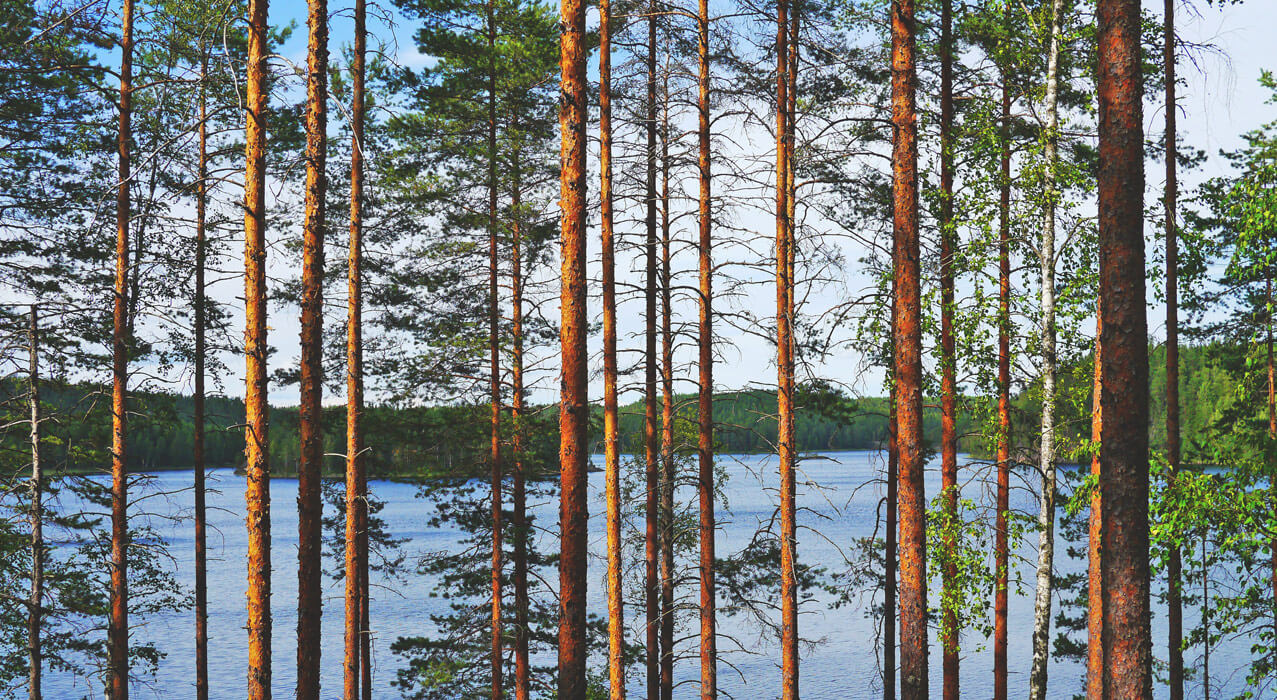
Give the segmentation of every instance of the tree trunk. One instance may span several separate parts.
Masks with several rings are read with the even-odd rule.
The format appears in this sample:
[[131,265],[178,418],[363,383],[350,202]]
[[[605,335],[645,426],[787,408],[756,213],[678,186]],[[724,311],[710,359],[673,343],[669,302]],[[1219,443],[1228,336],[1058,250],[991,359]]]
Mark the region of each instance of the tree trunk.
[[[1166,451],[1168,465],[1168,485],[1173,487],[1181,460],[1180,447],[1178,308],[1178,276],[1177,205],[1176,80],[1174,21],[1174,0],[1165,0],[1164,55],[1166,102],[1165,109],[1165,157],[1166,177],[1164,199],[1165,213],[1166,263]],[[1168,551],[1167,572],[1168,641],[1168,681],[1171,700],[1184,700],[1183,619],[1181,586],[1182,570],[1181,547],[1173,543]]]
[[131,116],[134,4],[133,0],[123,0],[122,18],[118,153],[118,173],[116,219],[117,227],[112,346],[113,367],[112,412],[112,523],[110,616],[108,633],[109,661],[108,673],[110,697],[114,700],[127,700],[129,687],[129,642],[127,565],[128,532],[127,527],[127,474],[126,470],[128,353],[131,340],[129,333],[129,249],[131,158]]
[[[943,543],[947,562],[942,574],[943,600],[956,602],[959,595],[956,562],[958,544],[953,529],[957,525],[958,505],[956,410],[956,351],[953,320],[955,272],[954,267],[956,230],[953,215],[953,67],[952,0],[943,0],[941,8],[942,33],[940,47],[941,57],[940,134],[941,206],[940,233],[941,359],[941,441],[943,506],[947,525]],[[957,700],[959,696],[959,624],[953,603],[943,606],[940,632],[942,649],[943,697],[947,700]]]
[[717,699],[716,600],[714,569],[715,563],[715,508],[713,426],[713,378],[712,283],[710,109],[709,0],[698,0],[697,44],[698,56],[698,169],[699,178],[698,247],[699,256],[698,337],[698,457],[699,461],[698,480],[700,558],[699,564],[700,602],[701,695],[704,700]]
[[527,544],[529,531],[526,513],[526,482],[523,457],[523,436],[524,392],[523,369],[523,290],[521,230],[521,183],[519,167],[513,170],[511,245],[512,322],[511,327],[511,402],[513,479],[512,490],[514,535],[515,637],[515,688],[516,700],[530,700],[530,666],[529,657]]
[[561,698],[580,698],[586,695],[586,599],[587,577],[587,475],[589,408],[587,393],[586,247],[585,243],[587,200],[586,169],[586,126],[588,118],[585,29],[586,6],[583,0],[561,0],[561,102],[559,118],[561,134],[561,356],[560,447],[561,495],[560,620],[558,656],[558,693]]
[[503,696],[502,673],[503,650],[502,637],[502,576],[503,562],[502,483],[503,477],[500,446],[501,388],[499,352],[498,261],[498,228],[497,95],[497,68],[495,62],[497,27],[495,17],[495,1],[487,2],[487,34],[489,66],[487,144],[488,154],[488,293],[490,446],[489,460],[490,474],[492,543],[491,558],[491,646],[490,659],[492,700],[499,700]]
[[1104,647],[1102,638],[1104,601],[1100,554],[1102,534],[1102,513],[1100,457],[1098,448],[1102,435],[1102,415],[1100,402],[1102,382],[1102,351],[1101,340],[1103,324],[1103,314],[1101,310],[1097,319],[1093,381],[1091,441],[1094,449],[1090,471],[1095,487],[1092,491],[1089,505],[1088,538],[1088,595],[1087,612],[1088,634],[1087,667],[1087,696],[1089,700],[1100,700],[1104,699],[1103,678]]
[[1140,5],[1136,0],[1100,0],[1098,7],[1099,183],[1099,213],[1101,312],[1103,316],[1101,410],[1103,416],[1100,451],[1102,482],[1102,543],[1104,675],[1104,694],[1111,698],[1145,698],[1151,695],[1151,640],[1149,626],[1148,426],[1148,363],[1143,226],[1143,197],[1144,193]]
[[790,299],[793,282],[791,277],[790,248],[793,244],[788,170],[792,167],[789,108],[790,70],[789,49],[789,0],[780,0],[777,4],[777,75],[776,110],[777,114],[776,219],[776,259],[778,406],[778,438],[780,498],[781,617],[782,667],[782,698],[792,700],[798,697],[798,648],[797,614],[798,606],[796,570],[795,463],[793,425],[793,347]]
[[994,700],[1008,700],[1008,614],[1009,560],[1009,512],[1011,423],[1010,418],[1010,340],[1011,328],[1010,305],[1010,200],[1011,190],[1009,121],[1011,101],[1007,74],[1002,71],[1001,116],[999,126],[1001,180],[999,184],[999,251],[998,428],[995,543],[994,678]]
[[270,530],[270,501],[268,451],[266,251],[265,190],[265,159],[268,89],[268,0],[249,0],[245,197],[245,290],[246,308],[245,352],[246,368],[246,494],[248,545],[247,627],[248,631],[248,700],[268,700],[271,695]]
[[361,524],[366,518],[366,480],[361,423],[363,408],[362,317],[362,257],[364,162],[366,19],[366,0],[354,0],[354,41],[351,70],[352,97],[351,118],[352,135],[349,244],[347,277],[348,291],[346,367],[346,495],[345,563],[344,700],[358,700],[360,687],[361,587],[366,551],[360,547]]
[[1058,131],[1058,75],[1063,23],[1063,0],[1053,0],[1052,4],[1046,81],[1043,226],[1040,246],[1041,286],[1042,398],[1039,462],[1042,479],[1039,516],[1039,545],[1034,608],[1033,659],[1030,674],[1030,700],[1042,700],[1046,698],[1049,660],[1049,637],[1054,586],[1054,551],[1056,478],[1055,429],[1056,378],[1057,373],[1055,273],[1056,179]]
[[673,339],[672,333],[671,278],[670,160],[669,151],[669,73],[667,64],[663,85],[661,143],[661,253],[660,276],[661,316],[661,461],[662,467],[660,500],[661,550],[660,574],[661,598],[660,646],[661,650],[659,689],[659,700],[672,700],[675,620],[674,613],[674,531],[673,526],[675,478],[674,446]]
[[656,47],[658,12],[655,3],[648,3],[648,39],[646,59],[646,84],[647,92],[645,108],[646,160],[645,203],[646,207],[645,268],[645,339],[644,362],[645,374],[644,409],[645,483],[645,660],[647,696],[654,699],[659,693],[659,520],[657,491],[659,487],[657,405],[656,305],[657,301],[657,232],[656,177],[657,100]]
[[308,20],[309,36],[306,126],[306,195],[303,237],[303,270],[301,284],[301,353],[299,431],[301,448],[298,472],[298,518],[299,536],[298,559],[297,689],[298,700],[318,700],[320,688],[321,623],[322,613],[322,507],[321,488],[323,455],[322,396],[323,370],[323,343],[322,330],[326,186],[328,19],[326,0],[308,0]]
[[897,647],[896,616],[897,594],[898,518],[898,443],[896,435],[896,392],[894,378],[891,382],[887,445],[888,458],[886,480],[886,534],[884,563],[883,652],[883,700],[895,700],[897,681],[896,655]]
[[[1272,323],[1273,307],[1273,275],[1271,265],[1266,270],[1266,302],[1265,306],[1266,326],[1266,360],[1267,382],[1268,436],[1271,442],[1277,440],[1277,368],[1274,363],[1274,348]],[[1271,585],[1274,596],[1273,610],[1275,627],[1277,627],[1277,538],[1270,540]],[[1270,476],[1270,491],[1273,496],[1277,496],[1277,476]]]
[[42,510],[43,478],[40,443],[41,439],[40,425],[41,417],[39,386],[39,333],[38,306],[32,303],[30,311],[29,338],[29,388],[31,475],[30,493],[31,501],[29,514],[31,565],[30,596],[28,600],[28,700],[41,700],[42,658],[41,632],[44,574],[45,545],[43,535],[43,514]]
[[607,559],[608,656],[610,697],[624,700],[625,690],[621,517],[618,393],[617,335],[615,263],[613,220],[611,98],[610,90],[611,66],[610,0],[599,0],[600,48],[599,83],[600,126],[601,216],[603,323],[604,425]]
[[897,428],[899,471],[900,568],[901,697],[907,700],[928,697],[926,583],[926,503],[923,469],[921,323],[920,246],[918,223],[915,27],[913,0],[893,0],[891,17],[892,39],[893,202],[894,332]]
[[205,435],[206,293],[205,283],[207,250],[206,214],[208,185],[207,148],[207,97],[205,83],[207,76],[207,53],[202,58],[200,78],[200,118],[198,130],[199,152],[197,178],[194,325],[194,375],[193,418],[194,504],[196,655],[196,684],[197,700],[207,700],[209,691],[208,673],[206,505],[205,454]]

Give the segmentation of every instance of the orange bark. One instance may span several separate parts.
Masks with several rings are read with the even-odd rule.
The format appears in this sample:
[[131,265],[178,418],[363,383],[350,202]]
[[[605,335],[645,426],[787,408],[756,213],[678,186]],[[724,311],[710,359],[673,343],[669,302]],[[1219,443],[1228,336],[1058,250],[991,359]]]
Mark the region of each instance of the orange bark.
[[1099,209],[1102,376],[1100,399],[1103,418],[1100,443],[1103,612],[1103,677],[1106,698],[1141,698],[1151,696],[1151,642],[1149,626],[1148,419],[1148,361],[1143,228],[1144,154],[1143,146],[1140,5],[1137,0],[1100,0],[1097,8],[1099,125]]
[[926,546],[925,532],[926,504],[923,475],[921,324],[920,245],[918,230],[917,133],[915,106],[916,79],[914,0],[893,0],[891,15],[892,40],[893,206],[894,332],[897,428],[899,462],[900,574],[900,636],[901,697],[907,700],[927,697]]
[[1009,540],[1008,517],[1009,511],[1011,423],[1010,418],[1010,261],[1009,253],[1010,235],[1010,144],[1009,139],[1010,93],[1005,72],[1002,77],[1002,107],[1000,123],[1001,169],[999,216],[999,271],[998,430],[995,541],[995,565],[994,700],[1007,700],[1008,670],[1008,626]]
[[1100,483],[1101,477],[1100,455],[1098,451],[1102,430],[1102,417],[1100,399],[1102,383],[1102,349],[1100,338],[1102,334],[1103,314],[1099,313],[1097,320],[1093,382],[1092,422],[1091,440],[1095,449],[1091,463],[1091,477],[1095,485],[1090,497],[1088,528],[1088,594],[1087,617],[1088,628],[1087,685],[1087,696],[1089,700],[1101,700],[1105,697],[1103,687],[1103,619],[1104,601],[1101,568],[1102,508]]
[[245,194],[245,279],[246,319],[245,342],[246,378],[246,494],[248,545],[247,627],[248,631],[248,700],[267,700],[271,695],[270,530],[270,502],[268,454],[266,257],[265,234],[265,122],[267,115],[268,0],[249,0]]
[[623,700],[625,696],[624,639],[621,521],[619,427],[617,384],[617,320],[616,315],[612,177],[612,139],[610,82],[611,78],[611,17],[609,0],[599,0],[600,42],[599,89],[600,117],[601,223],[603,320],[605,492],[606,506],[608,641],[608,672],[611,697]]
[[709,102],[710,98],[709,20],[708,0],[698,0],[698,171],[699,175],[698,250],[699,269],[698,322],[699,379],[698,384],[698,486],[700,558],[699,562],[700,604],[701,698],[709,700],[717,697],[716,598],[714,573],[715,557],[715,529],[712,379],[713,353],[712,318],[711,193],[710,130]]
[[108,672],[110,696],[113,700],[124,700],[128,698],[129,662],[128,656],[129,640],[127,565],[127,475],[126,471],[128,350],[131,325],[129,310],[129,245],[131,158],[131,116],[134,0],[123,0],[122,25],[118,148],[117,222],[112,348],[113,363],[112,416],[112,522],[110,619],[108,631],[109,663]]
[[658,496],[659,484],[657,408],[656,305],[657,248],[656,173],[656,100],[657,96],[656,69],[656,43],[658,12],[654,2],[648,5],[648,37],[646,60],[647,97],[645,127],[646,136],[645,243],[645,340],[644,363],[645,376],[644,403],[645,513],[645,639],[646,683],[648,698],[655,698],[659,692],[659,527]]
[[561,0],[560,88],[561,174],[561,351],[560,458],[561,482],[560,620],[558,658],[558,693],[561,698],[580,698],[586,695],[587,474],[589,408],[587,390],[586,248],[585,243],[587,196],[586,173],[586,126],[588,118],[585,29],[586,5],[582,0]]
[[364,398],[362,351],[362,255],[364,162],[366,15],[366,0],[354,0],[354,41],[351,70],[352,97],[351,120],[352,137],[349,241],[347,280],[348,291],[346,364],[347,376],[346,416],[345,573],[345,611],[343,681],[343,697],[347,700],[356,700],[359,696],[360,677],[361,585],[367,553],[361,546],[362,521],[366,519],[366,477],[363,456],[363,439],[361,426]]

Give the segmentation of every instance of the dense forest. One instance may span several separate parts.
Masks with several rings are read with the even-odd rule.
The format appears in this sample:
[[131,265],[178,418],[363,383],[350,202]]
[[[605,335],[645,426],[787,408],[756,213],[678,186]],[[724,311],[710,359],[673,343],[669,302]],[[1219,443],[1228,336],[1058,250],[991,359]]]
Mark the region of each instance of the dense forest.
[[[1277,365],[1273,343],[1277,249],[1277,79],[1265,64],[1239,80],[1247,109],[1222,143],[1198,117],[1219,110],[1215,84],[1237,48],[1230,34],[1202,29],[1237,12],[1277,22],[1270,6],[1239,0],[767,0],[597,0],[276,0],[0,0],[0,599],[0,696],[125,698],[152,690],[197,698],[560,698],[778,697],[795,700],[815,686],[845,697],[1247,698],[1277,693]],[[838,663],[821,662],[826,633],[840,640]],[[245,595],[226,610],[227,585]]]

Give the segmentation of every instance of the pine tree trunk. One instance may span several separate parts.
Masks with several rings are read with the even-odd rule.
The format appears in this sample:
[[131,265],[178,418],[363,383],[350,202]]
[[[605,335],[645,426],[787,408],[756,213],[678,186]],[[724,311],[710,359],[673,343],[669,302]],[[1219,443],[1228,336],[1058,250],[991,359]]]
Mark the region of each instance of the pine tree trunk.
[[1104,694],[1111,698],[1145,698],[1151,695],[1151,640],[1149,627],[1148,422],[1148,361],[1143,228],[1143,196],[1144,192],[1140,4],[1135,0],[1100,0],[1098,5],[1099,193],[1100,282],[1102,327],[1101,443],[1102,533],[1101,564],[1104,598]]
[[248,546],[247,628],[248,632],[248,700],[268,700],[271,695],[270,530],[270,502],[268,453],[266,253],[265,186],[265,159],[268,88],[268,0],[249,0],[245,194],[245,279],[246,319],[245,342],[246,378],[246,495]]
[[128,534],[127,523],[127,474],[126,470],[128,353],[131,339],[129,313],[129,229],[131,214],[130,192],[131,172],[131,116],[134,4],[133,0],[123,0],[121,23],[121,52],[116,219],[117,227],[112,346],[113,365],[112,412],[112,523],[110,615],[108,633],[109,661],[109,693],[112,700],[127,700],[129,688],[129,641],[127,563]]
[[488,168],[488,294],[490,441],[489,465],[490,473],[492,546],[491,555],[491,616],[490,621],[491,643],[490,659],[492,700],[499,700],[503,696],[502,673],[503,650],[502,637],[502,573],[503,565],[502,470],[500,446],[501,388],[499,352],[498,259],[498,219],[497,90],[497,68],[495,61],[497,29],[495,17],[495,1],[487,2],[487,37],[489,57],[487,146]]
[[645,227],[645,337],[644,364],[645,373],[644,394],[645,502],[645,661],[647,697],[654,698],[659,695],[659,519],[657,490],[659,489],[657,392],[657,278],[656,140],[657,102],[656,47],[658,12],[655,3],[648,3],[648,38],[646,60],[646,96],[644,125],[646,134]]
[[1039,541],[1034,608],[1033,657],[1030,673],[1030,700],[1045,700],[1047,689],[1049,657],[1049,637],[1054,586],[1054,547],[1056,496],[1055,414],[1057,373],[1055,272],[1056,180],[1058,129],[1058,78],[1060,45],[1062,40],[1063,0],[1053,0],[1051,15],[1046,84],[1043,205],[1043,226],[1039,250],[1041,271],[1042,404],[1039,457],[1039,466],[1042,477],[1039,517]]
[[915,25],[913,0],[893,0],[891,16],[892,38],[893,203],[894,333],[898,457],[899,465],[900,573],[900,647],[901,697],[905,700],[928,697],[926,583],[926,502],[923,472],[925,454],[922,427],[922,392],[920,246],[918,222]]
[[[957,526],[958,508],[956,409],[956,353],[953,318],[955,273],[954,268],[956,230],[953,215],[953,69],[952,0],[943,0],[941,8],[942,33],[940,46],[941,56],[940,135],[941,160],[940,281],[941,309],[941,442],[943,507],[948,524],[943,543],[947,561],[942,573],[943,601],[956,601],[958,596],[956,559],[958,544],[952,529]],[[945,604],[942,611],[941,628],[943,697],[947,700],[957,700],[959,695],[959,624],[953,604]]]
[[599,0],[600,42],[599,88],[600,122],[601,220],[603,323],[605,487],[606,503],[608,642],[608,668],[610,697],[625,700],[624,636],[622,563],[619,430],[616,297],[615,292],[615,249],[613,225],[611,93],[611,17],[609,0]]
[[45,549],[42,504],[44,482],[41,457],[41,413],[39,387],[39,333],[38,306],[32,303],[29,320],[29,390],[31,471],[29,525],[30,529],[31,572],[30,593],[27,606],[28,618],[28,700],[39,700],[42,696],[42,648],[41,635]]
[[299,428],[301,450],[298,469],[298,537],[297,699],[317,700],[320,692],[321,621],[322,615],[322,505],[321,488],[323,453],[322,400],[323,368],[323,343],[322,330],[326,185],[328,30],[327,0],[308,0],[308,50],[306,137],[306,196],[303,232],[303,268],[301,284],[301,354]]
[[778,444],[780,491],[780,525],[782,698],[793,700],[798,696],[798,644],[797,615],[798,605],[796,571],[795,461],[793,427],[793,347],[790,299],[793,282],[791,277],[790,248],[793,244],[788,170],[792,167],[789,107],[790,71],[789,48],[789,0],[780,0],[777,4],[777,79],[776,109],[777,115],[776,217],[777,221],[776,247]]
[[198,164],[197,178],[194,325],[194,375],[193,418],[194,504],[196,653],[196,686],[197,700],[207,700],[209,691],[208,675],[207,580],[205,440],[206,306],[206,291],[205,284],[207,249],[206,215],[208,179],[207,156],[207,99],[205,83],[207,76],[207,54],[202,57],[200,80],[200,118],[198,130]]
[[513,556],[515,597],[515,700],[530,700],[530,662],[529,658],[527,545],[529,533],[526,512],[526,479],[524,469],[523,436],[524,392],[523,367],[523,291],[521,225],[521,187],[520,170],[513,168],[511,246],[512,321],[511,326],[511,400],[513,480],[512,487],[514,538]]
[[560,108],[561,152],[561,347],[560,455],[561,487],[560,621],[558,656],[558,692],[560,698],[578,698],[586,696],[586,599],[587,577],[587,479],[589,407],[587,393],[586,247],[585,243],[587,200],[586,169],[586,126],[588,118],[585,29],[586,6],[583,0],[561,0],[561,104]]
[[999,126],[1001,180],[999,186],[999,300],[998,375],[998,418],[999,426],[997,452],[995,548],[994,663],[994,700],[1008,700],[1008,654],[1009,512],[1011,423],[1010,418],[1010,340],[1011,328],[1010,305],[1010,140],[1009,129],[1011,100],[1007,74],[1003,71],[1001,76],[1002,82],[1001,114]]
[[363,451],[362,418],[364,397],[362,351],[362,317],[363,277],[362,269],[365,105],[366,11],[365,0],[354,0],[354,41],[351,70],[352,102],[351,112],[352,148],[351,157],[349,246],[347,277],[348,293],[346,365],[347,372],[346,421],[345,567],[344,700],[358,700],[360,685],[361,583],[367,553],[360,546],[361,524],[366,518],[366,478]]
[[659,700],[672,700],[675,620],[674,613],[674,531],[673,527],[675,478],[674,445],[673,340],[672,329],[670,178],[669,131],[669,73],[667,64],[663,84],[661,143],[661,247],[660,278],[661,313],[661,462],[662,468],[660,502],[661,550],[660,575],[661,596],[660,647],[661,651],[659,689]]
[[699,283],[698,308],[698,369],[698,464],[700,619],[701,673],[701,697],[705,700],[717,698],[716,594],[715,589],[715,508],[713,426],[713,405],[712,256],[712,238],[710,126],[710,96],[709,13],[708,0],[698,0],[697,42],[698,60],[698,175],[699,186],[698,237]]
[[[1176,71],[1174,25],[1174,0],[1164,0],[1164,56],[1166,103],[1165,108],[1165,157],[1166,177],[1164,199],[1165,213],[1166,261],[1166,451],[1168,465],[1168,485],[1173,487],[1181,459],[1179,388],[1178,299],[1178,262],[1177,217]],[[1170,700],[1184,700],[1184,685],[1182,583],[1182,568],[1181,549],[1177,543],[1169,548],[1167,564],[1168,676]]]
[[1101,310],[1097,319],[1093,380],[1091,441],[1096,450],[1093,454],[1090,473],[1096,486],[1092,491],[1089,505],[1088,536],[1088,595],[1087,612],[1088,634],[1087,665],[1087,696],[1089,700],[1100,700],[1104,699],[1103,680],[1104,645],[1103,640],[1103,612],[1104,608],[1103,579],[1101,572],[1102,509],[1100,457],[1098,448],[1102,435],[1102,415],[1100,402],[1102,386],[1102,349],[1101,340],[1103,324],[1103,314]]

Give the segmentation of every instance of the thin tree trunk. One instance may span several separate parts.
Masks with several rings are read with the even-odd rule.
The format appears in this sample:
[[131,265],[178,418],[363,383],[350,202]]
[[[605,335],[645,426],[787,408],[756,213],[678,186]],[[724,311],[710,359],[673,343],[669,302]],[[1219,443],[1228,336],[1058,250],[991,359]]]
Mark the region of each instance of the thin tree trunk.
[[208,185],[207,148],[207,98],[205,82],[207,75],[207,54],[202,56],[200,79],[200,118],[198,130],[199,153],[197,178],[194,325],[194,374],[193,420],[194,500],[196,653],[196,691],[198,700],[207,700],[209,691],[208,668],[206,508],[205,453],[205,419],[206,291],[205,283],[207,250],[206,214]]
[[496,27],[494,0],[487,2],[487,38],[489,55],[487,148],[488,152],[488,301],[489,362],[490,440],[489,466],[490,470],[492,547],[491,554],[491,646],[490,659],[492,700],[499,700],[503,696],[502,673],[503,650],[502,637],[502,573],[503,565],[502,470],[500,446],[501,387],[499,354],[498,259],[498,179],[496,110],[497,106]]
[[516,700],[530,700],[530,662],[529,657],[527,544],[529,533],[526,512],[526,480],[524,468],[523,443],[524,386],[523,373],[523,293],[521,219],[521,186],[520,171],[517,166],[513,171],[511,250],[512,321],[511,328],[511,403],[513,479],[512,489],[514,534],[515,638],[515,688]]
[[[1277,440],[1277,368],[1274,363],[1274,347],[1272,321],[1273,309],[1273,273],[1270,265],[1266,271],[1266,302],[1265,306],[1266,328],[1266,360],[1267,382],[1268,434],[1270,441]],[[1274,595],[1273,611],[1275,628],[1277,626],[1277,538],[1270,540],[1271,587]],[[1270,477],[1270,491],[1273,496],[1277,496],[1277,477]]]
[[892,38],[893,203],[894,331],[897,429],[899,464],[900,573],[901,697],[907,700],[928,697],[926,606],[926,503],[923,469],[921,327],[920,254],[918,222],[915,25],[913,0],[893,0],[891,16]]
[[1040,433],[1039,466],[1042,477],[1039,517],[1039,542],[1034,609],[1033,658],[1030,673],[1030,700],[1044,700],[1047,692],[1049,656],[1049,637],[1054,586],[1054,546],[1056,498],[1055,429],[1056,378],[1057,373],[1055,272],[1056,180],[1058,129],[1058,75],[1063,23],[1063,0],[1052,1],[1046,84],[1043,204],[1043,226],[1039,252],[1041,268],[1042,406]]
[[1210,639],[1209,577],[1207,573],[1208,560],[1207,555],[1207,533],[1203,531],[1201,552],[1202,572],[1202,598],[1201,623],[1203,631],[1203,653],[1202,672],[1203,694],[1204,700],[1210,700],[1211,694],[1210,659],[1211,646]]
[[1102,385],[1102,351],[1101,340],[1103,324],[1103,314],[1101,310],[1097,315],[1097,323],[1093,380],[1091,440],[1095,450],[1092,456],[1090,473],[1095,486],[1091,493],[1088,527],[1088,598],[1087,611],[1088,633],[1087,668],[1087,696],[1089,700],[1100,700],[1104,699],[1103,680],[1104,646],[1102,637],[1104,601],[1100,554],[1102,535],[1101,463],[1098,448],[1102,435],[1101,389]]
[[941,56],[940,135],[941,162],[940,279],[941,313],[940,349],[941,391],[941,441],[943,506],[947,522],[943,545],[946,551],[946,564],[942,573],[943,600],[953,602],[943,605],[940,633],[942,649],[943,696],[947,700],[957,700],[959,696],[959,624],[954,606],[959,595],[956,562],[958,543],[954,534],[958,516],[958,480],[956,417],[956,350],[953,321],[955,272],[954,267],[956,232],[953,211],[953,63],[952,0],[943,0],[941,7],[942,36],[940,46]]
[[795,461],[792,413],[793,389],[793,345],[789,298],[792,288],[790,248],[793,244],[788,170],[792,167],[789,108],[790,71],[789,48],[789,0],[779,0],[777,4],[777,82],[776,105],[777,118],[776,139],[777,147],[776,184],[776,261],[778,405],[778,443],[780,491],[781,626],[782,660],[782,698],[792,700],[798,697],[797,611],[798,607],[796,574]]
[[[1176,93],[1176,73],[1174,23],[1174,0],[1164,0],[1164,58],[1166,100],[1165,113],[1165,159],[1166,177],[1164,199],[1165,213],[1166,261],[1166,445],[1169,485],[1173,487],[1181,460],[1179,389],[1178,292],[1177,192]],[[1168,552],[1167,571],[1168,641],[1168,680],[1171,700],[1184,700],[1184,685],[1182,583],[1182,563],[1180,545],[1172,544]]]
[[1100,0],[1098,5],[1099,185],[1100,290],[1103,321],[1101,407],[1103,418],[1100,449],[1102,501],[1102,543],[1104,675],[1104,694],[1111,698],[1145,698],[1151,696],[1151,641],[1149,625],[1148,421],[1148,361],[1143,228],[1143,196],[1144,192],[1140,4],[1135,0]]
[[265,159],[268,88],[267,82],[268,38],[268,0],[249,0],[245,197],[245,279],[246,319],[245,342],[246,378],[246,495],[248,546],[247,628],[248,632],[248,700],[268,700],[271,695],[270,528],[270,501],[268,452],[266,259],[265,180]]
[[351,125],[352,135],[349,244],[347,277],[348,291],[346,369],[346,495],[345,565],[344,700],[358,700],[360,681],[361,581],[363,574],[363,560],[368,555],[360,546],[361,522],[366,519],[366,479],[363,455],[362,415],[363,409],[362,316],[363,281],[362,276],[362,257],[364,162],[366,21],[366,0],[354,0],[354,41],[351,70],[352,94]]
[[659,695],[659,531],[658,492],[659,486],[657,404],[657,319],[657,229],[656,176],[657,102],[656,46],[658,11],[655,2],[648,4],[648,39],[646,59],[646,84],[647,92],[645,108],[646,160],[645,203],[646,209],[645,268],[645,352],[644,428],[645,464],[645,659],[647,697],[654,698]]
[[608,653],[610,697],[623,700],[625,696],[624,629],[622,579],[620,470],[618,396],[617,335],[615,263],[613,220],[611,95],[611,17],[609,0],[599,0],[600,41],[599,89],[600,119],[601,223],[602,265],[604,392],[604,425],[607,561]]
[[134,0],[123,0],[122,17],[118,153],[118,171],[116,221],[117,227],[112,346],[113,365],[112,414],[112,488],[111,605],[108,634],[109,658],[109,695],[114,700],[127,700],[129,687],[129,643],[127,561],[128,534],[127,527],[127,474],[126,470],[128,353],[131,340],[129,313],[129,249],[131,158],[131,116],[134,4]]
[[891,383],[887,444],[888,458],[886,480],[886,536],[884,561],[883,654],[883,678],[884,700],[896,700],[897,675],[896,659],[897,643],[896,608],[897,604],[898,536],[898,443],[896,435],[896,392],[894,378]]
[[698,58],[698,171],[699,178],[698,247],[699,272],[698,319],[699,336],[698,341],[698,456],[699,460],[698,481],[700,560],[699,564],[700,602],[701,696],[704,700],[717,699],[717,674],[715,564],[715,533],[713,413],[712,247],[710,116],[709,0],[698,0],[697,44]]
[[560,94],[561,168],[561,356],[560,447],[561,495],[560,620],[558,656],[558,692],[560,698],[580,698],[586,695],[586,599],[587,577],[587,478],[589,406],[587,394],[586,245],[586,126],[588,118],[585,30],[586,6],[583,0],[561,0]]
[[30,528],[31,574],[30,596],[28,600],[28,700],[41,700],[42,656],[41,633],[45,551],[42,504],[43,492],[43,478],[40,443],[41,439],[40,425],[41,417],[39,386],[39,334],[38,305],[31,304],[29,322],[29,392],[31,471],[29,524]]
[[994,664],[994,700],[1008,700],[1008,613],[1009,563],[1009,511],[1011,422],[1010,417],[1010,339],[1011,329],[1010,306],[1010,144],[1009,129],[1011,101],[1007,75],[1003,70],[1002,81],[1001,115],[999,126],[1001,176],[999,186],[999,258],[998,423],[995,547]]
[[300,452],[297,495],[299,536],[298,557],[297,684],[297,697],[301,700],[318,700],[320,689],[321,621],[322,615],[322,505],[321,488],[323,455],[322,398],[323,368],[323,287],[326,186],[328,19],[326,0],[308,0],[308,22],[309,36],[306,126],[306,196],[303,235],[303,268],[301,284],[301,358],[299,418]]
[[661,317],[661,462],[662,466],[660,504],[661,543],[660,582],[661,613],[660,630],[660,700],[672,700],[674,651],[674,531],[673,526],[675,477],[674,448],[673,338],[672,333],[671,278],[670,160],[669,151],[669,73],[667,64],[663,82],[661,145],[661,252],[660,275]]

